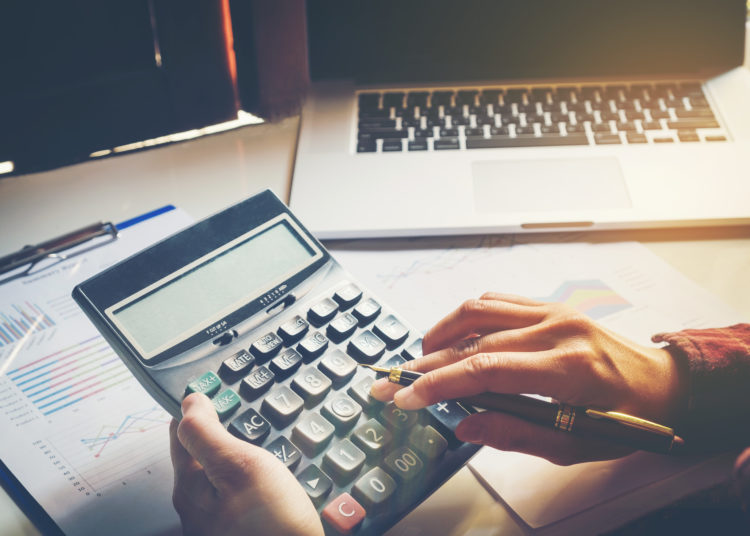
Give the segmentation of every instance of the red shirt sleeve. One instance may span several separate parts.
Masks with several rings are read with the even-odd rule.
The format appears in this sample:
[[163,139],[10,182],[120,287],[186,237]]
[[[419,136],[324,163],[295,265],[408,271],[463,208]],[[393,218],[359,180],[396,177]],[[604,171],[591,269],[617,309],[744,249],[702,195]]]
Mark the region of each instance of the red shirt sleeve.
[[683,417],[675,427],[677,433],[686,440],[686,449],[693,452],[730,449],[750,445],[750,324],[738,324],[731,327],[699,330],[693,329],[670,333],[660,333],[651,338],[655,342],[664,342],[668,344],[666,348],[675,358],[685,362],[689,370],[689,405]]

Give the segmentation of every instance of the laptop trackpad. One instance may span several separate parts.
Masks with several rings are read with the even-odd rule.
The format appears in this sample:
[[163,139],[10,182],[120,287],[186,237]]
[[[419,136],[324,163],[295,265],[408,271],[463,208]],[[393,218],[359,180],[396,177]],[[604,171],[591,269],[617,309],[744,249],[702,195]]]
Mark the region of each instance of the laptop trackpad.
[[593,209],[630,208],[631,204],[618,160],[613,157],[596,158],[496,161],[472,161],[475,209],[479,212],[521,212],[555,210],[562,211]]

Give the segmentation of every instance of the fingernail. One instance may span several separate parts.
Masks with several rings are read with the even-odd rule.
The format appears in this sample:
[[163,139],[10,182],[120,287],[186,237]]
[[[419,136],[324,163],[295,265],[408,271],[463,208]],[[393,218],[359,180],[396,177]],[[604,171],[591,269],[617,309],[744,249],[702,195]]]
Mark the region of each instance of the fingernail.
[[384,393],[392,383],[390,383],[386,377],[378,379],[372,384],[370,392],[373,396]]
[[412,386],[407,386],[394,395],[394,401],[399,408],[408,410],[415,409],[420,409],[427,406],[428,402],[423,398],[417,394]]

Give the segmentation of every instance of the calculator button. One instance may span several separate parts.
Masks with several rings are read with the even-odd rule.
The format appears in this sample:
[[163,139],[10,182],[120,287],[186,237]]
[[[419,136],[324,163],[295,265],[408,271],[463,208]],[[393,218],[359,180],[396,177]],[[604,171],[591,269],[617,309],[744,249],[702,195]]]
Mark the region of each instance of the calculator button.
[[352,497],[347,493],[342,493],[328,504],[321,512],[321,518],[334,530],[338,533],[344,535],[351,534],[354,529],[362,522],[366,515],[365,509]]
[[253,400],[268,389],[273,384],[275,375],[265,366],[260,366],[244,378],[240,385],[240,392],[247,400]]
[[217,393],[221,386],[221,379],[214,373],[209,371],[189,383],[186,388],[186,393],[189,394],[196,392],[204,394],[210,397]]
[[374,333],[386,343],[388,349],[391,350],[402,344],[406,339],[410,331],[393,315],[387,315],[376,323],[373,329]]
[[312,306],[308,311],[308,318],[313,325],[319,327],[331,320],[338,310],[338,304],[330,298],[324,298]]
[[430,425],[425,426],[417,425],[411,430],[409,437],[409,443],[421,454],[422,454],[427,462],[433,461],[441,457],[448,447],[448,441]]
[[374,467],[359,479],[354,485],[352,489],[353,496],[371,513],[379,511],[392,497],[396,491],[397,485],[392,477],[379,467]]
[[303,398],[305,407],[310,408],[314,407],[322,401],[331,388],[333,382],[329,378],[314,367],[310,366],[296,375],[291,384],[291,388],[299,395]]
[[318,364],[318,368],[327,376],[331,379],[335,386],[340,386],[347,381],[356,372],[357,364],[353,359],[342,352],[341,350],[335,349],[324,356]]
[[303,405],[303,400],[287,386],[283,385],[279,385],[272,390],[264,399],[262,405],[261,410],[265,416],[269,418],[274,425],[279,428],[283,428],[295,419],[298,414],[302,411]]
[[292,431],[292,439],[297,446],[309,457],[313,457],[320,453],[334,435],[334,426],[327,420],[317,413],[310,413],[298,421]]
[[414,341],[407,346],[402,352],[402,356],[407,360],[411,360],[419,358],[423,356],[422,347],[422,337]]
[[415,451],[408,447],[400,447],[385,457],[383,464],[391,475],[400,483],[406,483],[410,482],[422,472],[424,464]]
[[295,349],[289,348],[283,351],[270,362],[270,368],[278,378],[283,379],[291,375],[302,364],[302,357]]
[[348,439],[344,439],[332,445],[325,454],[323,460],[324,468],[340,485],[353,479],[360,471],[365,461],[366,457],[364,453],[359,449]]
[[299,342],[297,349],[303,357],[306,362],[313,360],[320,356],[325,350],[329,343],[327,337],[318,331],[314,331]]
[[415,411],[407,411],[399,408],[392,402],[388,402],[381,411],[380,414],[387,429],[393,432],[400,432],[409,429],[413,426],[418,423],[419,417],[419,413]]
[[392,434],[387,430],[375,419],[370,419],[363,424],[359,426],[352,432],[351,439],[357,446],[365,452],[368,458],[375,459],[382,457],[385,450],[392,441]]
[[306,333],[309,328],[309,324],[305,319],[298,315],[285,322],[278,328],[277,333],[283,340],[286,345],[290,345],[297,341]]
[[322,412],[325,417],[334,424],[336,431],[340,433],[349,429],[356,423],[362,413],[362,408],[353,400],[345,394],[340,394],[331,398],[323,407]]
[[261,444],[268,434],[270,430],[270,424],[259,414],[252,408],[246,411],[232,421],[229,427],[230,432],[241,439],[257,445]]
[[372,298],[368,298],[368,299],[358,304],[352,311],[353,315],[358,319],[360,327],[366,325],[373,321],[380,313],[382,308],[380,304]]
[[266,359],[275,355],[280,349],[283,342],[279,336],[272,332],[264,335],[253,343],[250,348],[250,352],[258,359]]
[[443,401],[425,408],[429,414],[432,422],[437,430],[446,437],[452,449],[458,446],[462,443],[454,436],[454,431],[459,422],[470,414],[455,401],[450,400]]
[[387,360],[381,365],[385,368],[396,368],[396,367],[400,368],[406,361],[402,356],[398,355],[394,355]]
[[358,302],[362,296],[362,291],[355,285],[350,283],[337,290],[334,294],[333,298],[339,305],[342,310],[349,308]]
[[371,387],[375,380],[376,379],[368,376],[362,379],[349,387],[348,392],[357,403],[366,411],[372,411],[379,408],[382,408],[383,404],[382,402],[372,397],[370,394]]
[[291,470],[293,470],[299,462],[301,458],[301,452],[285,437],[279,436],[266,447],[264,447],[280,460],[285,466]]
[[235,376],[251,369],[256,359],[245,350],[241,350],[223,361],[220,371],[221,372],[228,376]]
[[379,359],[385,351],[386,345],[383,341],[369,330],[364,330],[353,338],[349,343],[347,349],[348,353],[360,362],[373,363]]
[[316,507],[319,506],[332,489],[332,480],[326,475],[315,465],[311,464],[300,473],[297,478],[310,499]]
[[343,313],[334,319],[327,327],[327,334],[330,339],[338,343],[343,341],[353,334],[358,324],[357,320],[351,313]]
[[238,394],[233,389],[226,389],[225,391],[215,396],[212,400],[214,406],[221,421],[230,415],[240,407],[241,400]]

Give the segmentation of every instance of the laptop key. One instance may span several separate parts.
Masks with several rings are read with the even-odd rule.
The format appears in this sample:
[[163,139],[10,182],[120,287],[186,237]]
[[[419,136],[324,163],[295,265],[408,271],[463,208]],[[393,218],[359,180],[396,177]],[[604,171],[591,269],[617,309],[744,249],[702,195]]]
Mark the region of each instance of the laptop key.
[[424,151],[428,150],[428,145],[425,139],[416,139],[416,140],[408,142],[408,151]]
[[648,143],[648,138],[644,134],[636,132],[627,132],[626,136],[628,143],[632,144],[643,143]]
[[398,152],[402,151],[402,144],[401,139],[383,139],[382,150],[384,152]]
[[396,119],[360,119],[358,126],[360,130],[364,130],[382,128],[396,128]]
[[467,139],[467,149],[486,148],[529,147],[556,146],[581,145],[588,145],[588,139],[585,134],[569,134],[566,136],[552,134],[539,137],[533,136],[519,136],[515,137],[497,136],[493,136],[489,138],[475,138]]
[[442,138],[434,141],[434,150],[445,150],[458,149],[460,148],[459,141],[457,138]]
[[398,130],[394,128],[368,128],[366,129],[360,129],[360,133],[366,133],[371,134],[373,138],[382,139],[391,139],[408,138],[408,130],[402,129],[403,130]]
[[594,137],[596,144],[620,144],[621,142],[619,134],[606,133],[602,132],[596,132]]
[[678,130],[688,130],[702,128],[719,128],[720,126],[716,120],[710,119],[683,119],[685,120],[673,121],[668,121],[668,128]]
[[357,145],[357,152],[360,153],[372,152],[376,152],[377,148],[376,142],[373,140],[368,141],[360,141]]
[[681,142],[696,142],[701,141],[696,131],[692,130],[688,130],[686,131],[678,131],[678,137]]

